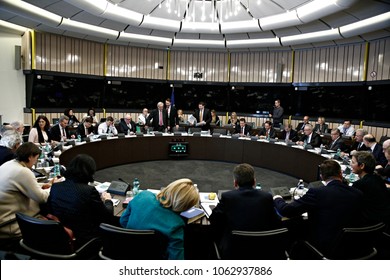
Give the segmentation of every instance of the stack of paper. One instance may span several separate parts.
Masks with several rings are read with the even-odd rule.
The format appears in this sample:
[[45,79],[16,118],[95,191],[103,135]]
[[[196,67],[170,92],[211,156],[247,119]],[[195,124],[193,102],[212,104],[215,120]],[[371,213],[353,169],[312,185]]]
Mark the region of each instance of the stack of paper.
[[201,192],[199,193],[200,197],[200,202],[201,206],[205,212],[207,218],[209,218],[213,210],[219,202],[219,200],[217,196],[215,195],[214,199],[210,199],[210,193],[208,192]]

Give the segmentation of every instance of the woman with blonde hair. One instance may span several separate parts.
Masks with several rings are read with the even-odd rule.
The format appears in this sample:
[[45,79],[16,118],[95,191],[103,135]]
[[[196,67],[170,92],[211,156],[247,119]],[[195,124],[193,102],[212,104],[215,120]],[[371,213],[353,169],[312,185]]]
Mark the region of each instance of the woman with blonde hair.
[[199,194],[198,190],[191,180],[185,178],[174,181],[164,188],[156,195],[148,191],[143,191],[136,196],[129,204],[120,219],[120,224],[125,228],[143,230],[156,230],[168,238],[167,254],[167,259],[184,259],[184,231],[185,221],[181,218],[180,213],[189,209],[199,203]]

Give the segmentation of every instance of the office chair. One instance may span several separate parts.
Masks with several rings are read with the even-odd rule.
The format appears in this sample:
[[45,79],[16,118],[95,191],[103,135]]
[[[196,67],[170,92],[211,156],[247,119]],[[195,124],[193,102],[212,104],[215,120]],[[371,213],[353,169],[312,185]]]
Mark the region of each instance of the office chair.
[[227,135],[227,130],[224,128],[214,128],[213,130],[213,134],[215,133],[219,133],[221,135]]
[[221,255],[216,246],[215,247],[217,255],[217,258],[228,259],[250,259],[263,260],[289,259],[287,251],[289,240],[289,233],[287,228],[282,228],[278,229],[265,231],[244,231],[232,230],[231,235],[230,250],[225,255]]
[[386,226],[384,223],[380,223],[373,225],[364,227],[348,228],[343,228],[339,238],[335,241],[335,246],[328,251],[330,252],[322,252],[309,242],[305,241],[300,242],[299,246],[294,246],[290,254],[292,259],[321,259],[325,260],[329,259],[338,260],[353,260],[372,259],[378,252],[374,245],[384,230]]
[[30,255],[35,259],[41,259],[45,260],[54,259],[95,259],[98,255],[98,251],[101,245],[100,241],[97,237],[91,240],[76,250],[74,248],[73,243],[69,235],[65,230],[63,225],[60,222],[52,220],[45,220],[32,217],[18,212],[15,216],[22,234],[22,238],[20,241],[20,246]]
[[128,260],[135,259],[139,260],[156,259],[165,259],[167,244],[167,238],[159,232],[152,230],[142,230],[126,229],[103,223],[101,223],[100,228],[103,245],[99,253],[100,259]]

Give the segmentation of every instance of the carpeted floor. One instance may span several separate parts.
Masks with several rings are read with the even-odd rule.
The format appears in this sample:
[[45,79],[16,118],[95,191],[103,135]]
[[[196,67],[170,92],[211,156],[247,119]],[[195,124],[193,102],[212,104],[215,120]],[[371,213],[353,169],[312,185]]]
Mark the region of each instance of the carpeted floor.
[[[112,167],[107,169],[99,170],[95,175],[95,180],[101,182],[116,180],[119,178],[131,183],[136,176],[141,182],[141,189],[145,189],[149,188],[156,189],[167,186],[171,182],[177,179],[184,178],[190,178],[198,187],[201,192],[216,192],[219,190],[227,190],[233,188],[233,169],[237,164],[223,162],[192,160],[167,160],[163,161],[157,161],[143,162]],[[260,182],[263,190],[268,192],[270,187],[278,187],[285,186],[289,188],[296,186],[298,179],[287,175],[261,168],[255,167],[255,175],[257,182]]]

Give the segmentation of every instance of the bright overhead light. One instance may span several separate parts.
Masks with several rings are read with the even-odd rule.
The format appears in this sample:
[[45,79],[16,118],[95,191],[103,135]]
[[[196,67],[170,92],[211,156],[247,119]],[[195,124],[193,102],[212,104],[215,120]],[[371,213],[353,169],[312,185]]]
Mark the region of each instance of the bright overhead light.
[[154,44],[156,45],[170,47],[172,43],[172,39],[170,38],[146,35],[130,33],[122,32],[120,32],[120,34],[118,38],[118,41],[129,41],[133,43]]
[[350,24],[340,27],[340,32],[342,36],[347,38],[350,37],[374,31],[380,29],[384,28],[388,28],[390,25],[390,12],[388,12],[383,14],[369,18]]

